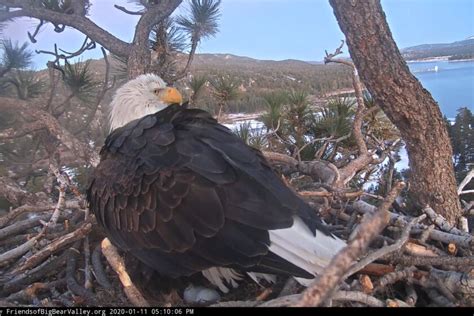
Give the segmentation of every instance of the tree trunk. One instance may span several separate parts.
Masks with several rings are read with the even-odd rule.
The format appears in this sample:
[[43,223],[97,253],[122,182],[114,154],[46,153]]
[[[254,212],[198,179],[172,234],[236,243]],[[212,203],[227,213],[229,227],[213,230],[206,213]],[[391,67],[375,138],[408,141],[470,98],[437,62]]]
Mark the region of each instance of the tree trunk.
[[147,73],[148,70],[151,63],[151,53],[148,47],[143,48],[138,45],[133,45],[133,49],[130,52],[127,62],[128,79],[133,79],[143,74]]
[[379,0],[329,0],[342,31],[345,35],[350,54],[359,72],[360,77],[375,100],[381,107],[392,123],[398,127],[407,146],[411,172],[410,188],[419,206],[429,205],[439,213],[447,218],[450,223],[455,223],[456,218],[462,213],[457,194],[452,158],[452,149],[451,144],[440,109],[430,94],[410,72],[393,39]]

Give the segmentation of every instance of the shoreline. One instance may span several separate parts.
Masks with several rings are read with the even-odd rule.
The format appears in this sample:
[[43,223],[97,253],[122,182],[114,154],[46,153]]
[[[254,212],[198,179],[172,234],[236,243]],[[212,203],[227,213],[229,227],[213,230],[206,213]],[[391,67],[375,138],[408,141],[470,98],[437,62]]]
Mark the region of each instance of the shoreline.
[[436,62],[440,61],[455,62],[470,62],[474,61],[474,58],[464,59],[460,59],[450,60],[448,59],[452,56],[442,56],[438,57],[435,57],[423,59],[410,60],[406,60],[407,63],[421,63]]

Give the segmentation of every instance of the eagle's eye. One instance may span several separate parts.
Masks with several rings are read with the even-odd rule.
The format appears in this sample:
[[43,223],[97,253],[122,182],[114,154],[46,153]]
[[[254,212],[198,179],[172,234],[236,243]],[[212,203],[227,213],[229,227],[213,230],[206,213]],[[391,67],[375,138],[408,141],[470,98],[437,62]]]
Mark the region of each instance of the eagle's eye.
[[159,94],[165,89],[161,88],[157,88],[155,89],[154,90],[154,94],[158,95]]

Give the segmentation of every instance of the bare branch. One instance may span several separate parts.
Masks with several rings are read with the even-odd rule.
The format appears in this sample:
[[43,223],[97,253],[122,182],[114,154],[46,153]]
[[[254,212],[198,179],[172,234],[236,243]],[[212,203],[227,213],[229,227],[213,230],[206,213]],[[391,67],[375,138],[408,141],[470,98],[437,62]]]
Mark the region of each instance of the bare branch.
[[42,21],[41,19],[38,25],[37,25],[35,30],[33,34],[32,34],[29,32],[27,32],[29,38],[32,43],[36,43],[37,42],[36,38],[35,38],[40,30],[44,23],[43,19]]
[[54,52],[42,50],[36,50],[36,53],[41,54],[46,54],[51,55],[55,57],[54,61],[51,62],[55,63],[59,68],[58,61],[62,59],[66,61],[75,57],[79,56],[85,52],[85,51],[94,49],[96,48],[96,44],[95,42],[91,40],[89,42],[89,38],[90,37],[86,36],[84,41],[80,48],[77,51],[73,52],[68,52],[64,50],[60,49],[58,50],[62,52],[62,54],[58,53],[57,45],[55,43],[55,50]]
[[135,306],[146,307],[150,306],[148,302],[145,300],[140,292],[133,283],[129,275],[126,270],[124,261],[123,260],[118,253],[117,249],[111,243],[106,237],[102,242],[102,251],[110,265],[118,275],[123,286],[124,287],[124,291],[131,303]]
[[92,224],[89,222],[85,222],[76,230],[57,239],[51,243],[46,247],[27,259],[25,263],[20,267],[19,267],[12,272],[14,274],[18,274],[32,268],[52,254],[63,247],[76,241],[81,239],[90,232],[92,228]]
[[331,298],[331,300],[335,301],[358,302],[371,307],[384,307],[386,306],[384,302],[374,297],[369,295],[362,292],[352,291],[337,291]]
[[122,6],[116,5],[114,5],[115,8],[127,14],[132,15],[143,15],[143,11],[131,11]]
[[446,219],[441,215],[436,213],[433,209],[429,207],[425,207],[423,210],[424,213],[427,214],[431,221],[442,230],[447,232],[450,233],[458,235],[465,235],[470,233],[466,232],[468,233],[458,230],[455,226],[448,223]]
[[441,266],[474,267],[474,256],[466,257],[440,256],[436,257],[409,256],[407,255],[394,255],[396,254],[386,257],[392,261],[405,266]]
[[461,194],[462,191],[465,186],[471,181],[474,176],[474,169],[473,169],[469,171],[469,172],[460,184],[458,188],[458,194]]
[[7,200],[14,205],[21,205],[27,203],[31,203],[31,204],[35,203],[39,200],[36,195],[26,191],[23,189],[11,179],[7,177],[0,177],[0,196],[4,197]]
[[59,123],[51,114],[45,111],[37,109],[34,105],[29,105],[26,101],[15,99],[0,97],[0,110],[12,109],[18,111],[24,116],[33,118],[43,123],[53,137],[54,137],[83,160],[95,166],[99,160],[99,155],[86,144],[80,141],[64,128]]
[[427,216],[423,215],[419,217],[414,219],[409,223],[406,226],[400,238],[397,242],[393,244],[379,249],[369,254],[351,267],[349,271],[344,275],[344,279],[355,273],[376,260],[381,258],[402,248],[408,240],[410,232],[413,226],[417,223],[425,218]]
[[130,51],[127,68],[128,68],[128,74],[129,78],[134,78],[146,71],[149,66],[151,58],[151,52],[149,48],[149,36],[153,26],[159,23],[167,17],[178,7],[182,0],[161,0],[158,4],[150,5],[141,17],[137,24],[133,42],[132,50]]
[[330,263],[322,272],[313,284],[304,292],[303,297],[295,306],[305,307],[310,306],[318,306],[326,300],[332,292],[335,287],[343,280],[343,277],[356,259],[365,251],[369,244],[383,229],[389,222],[390,217],[388,210],[391,205],[402,189],[405,185],[402,181],[395,185],[393,189],[382,203],[375,214],[365,218],[358,228],[357,233],[353,239],[349,240],[348,245],[344,248],[332,259]]
[[48,21],[56,25],[63,25],[72,27],[89,36],[94,41],[100,44],[116,55],[126,57],[130,54],[130,50],[131,45],[117,38],[110,33],[98,26],[96,24],[86,17],[81,15],[61,13],[46,9],[35,7],[31,5],[30,1],[16,0],[13,5],[10,0],[0,0],[0,4],[9,7],[21,8],[22,10],[13,11],[6,14],[0,15],[0,21],[17,17],[26,16],[42,20]]
[[92,254],[91,261],[92,261],[93,271],[95,277],[98,283],[103,287],[107,289],[113,288],[112,287],[112,286],[106,275],[104,268],[101,261],[101,257],[102,251],[100,243],[94,250]]
[[[51,210],[55,208],[55,206],[51,204],[41,205],[41,203],[37,203],[34,205],[26,204],[12,210],[5,215],[0,218],[0,228],[6,225],[15,218],[22,214],[30,212],[37,213],[43,212]],[[67,201],[65,207],[67,209],[77,209],[82,208],[77,201]]]
[[320,160],[306,161],[299,161],[287,155],[272,152],[264,151],[263,154],[267,160],[276,165],[283,164],[293,170],[301,172],[305,174],[310,175],[319,179],[322,183],[330,185],[339,180],[339,173],[337,168],[331,163],[324,161]]

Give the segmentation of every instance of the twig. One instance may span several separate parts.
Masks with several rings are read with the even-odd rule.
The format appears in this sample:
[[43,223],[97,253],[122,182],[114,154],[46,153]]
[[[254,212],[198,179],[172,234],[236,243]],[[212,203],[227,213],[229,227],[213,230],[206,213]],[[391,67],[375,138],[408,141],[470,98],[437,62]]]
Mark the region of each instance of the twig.
[[114,5],[115,8],[127,14],[132,15],[143,15],[143,12],[141,11],[131,11],[122,6],[116,5]]
[[55,68],[60,66],[59,65],[58,63],[61,59],[66,61],[75,57],[79,56],[85,52],[85,51],[95,49],[96,45],[95,41],[91,40],[90,40],[88,36],[86,36],[84,41],[80,48],[77,51],[73,52],[68,52],[64,50],[60,49],[59,50],[63,53],[61,54],[58,53],[58,49],[56,44],[54,45],[55,49],[55,51],[54,52],[43,50],[36,50],[37,55],[38,54],[44,54],[51,55],[55,57],[55,60],[51,62],[57,65],[56,66]]
[[398,182],[381,205],[376,213],[368,217],[364,218],[354,239],[350,240],[347,246],[340,251],[331,261],[329,265],[323,270],[321,274],[311,286],[304,293],[303,298],[295,305],[300,307],[309,306],[318,306],[325,301],[338,283],[343,280],[343,276],[347,273],[352,264],[367,248],[369,244],[383,229],[389,223],[389,218],[388,209],[405,185],[403,182]]
[[89,222],[85,222],[76,230],[57,239],[41,250],[26,260],[26,262],[11,273],[18,274],[23,272],[35,266],[53,253],[65,246],[78,240],[81,239],[90,232],[92,228],[92,224]]
[[[420,256],[437,257],[440,253],[438,252],[442,252],[439,249],[432,247],[433,249],[411,242],[407,242],[404,248],[405,252],[413,256]],[[434,249],[437,249],[435,250],[437,251],[433,250]]]
[[90,261],[90,252],[89,237],[85,236],[83,244],[84,252],[84,286],[87,290],[92,288],[92,279]]
[[450,233],[462,236],[466,235],[466,233],[462,231],[461,231],[454,226],[449,223],[448,222],[442,215],[436,213],[433,209],[429,207],[425,207],[423,210],[424,213],[427,214],[431,221],[442,230],[447,232]]
[[123,260],[118,253],[117,249],[111,243],[106,237],[102,242],[102,251],[110,265],[118,275],[121,282],[124,288],[124,291],[127,297],[134,306],[146,307],[150,306],[136,287],[133,283],[129,275],[126,270],[124,261]]
[[96,300],[92,292],[81,286],[76,280],[74,275],[75,275],[77,261],[77,257],[80,253],[78,249],[80,246],[80,242],[76,242],[71,249],[73,250],[67,260],[66,273],[67,286],[70,291],[75,294],[85,299],[89,303],[93,305],[97,304]]
[[4,284],[4,291],[11,292],[18,291],[26,285],[37,281],[51,273],[57,273],[60,269],[60,267],[64,265],[67,259],[71,255],[72,248],[68,248],[62,255],[58,257],[53,257],[40,265],[31,270],[27,273],[17,275],[12,279],[8,281]]
[[28,30],[27,34],[29,38],[32,43],[36,43],[37,42],[36,38],[35,38],[40,30],[44,23],[44,20],[40,19],[40,21],[38,25],[37,25],[35,30],[33,34],[31,34]]
[[30,285],[24,289],[12,294],[4,299],[11,302],[22,301],[30,301],[37,297],[35,296],[39,290],[51,290],[52,288],[64,285],[66,283],[65,279],[58,280],[46,283],[41,282],[35,283]]
[[460,230],[465,233],[469,233],[469,224],[467,218],[463,216],[460,216],[458,220],[458,225]]
[[[0,218],[0,227],[4,227],[11,221],[20,215],[26,213],[36,213],[45,212],[51,210],[55,208],[55,206],[51,204],[43,205],[32,205],[26,204],[12,210],[5,215]],[[72,200],[74,201],[67,201],[64,208],[67,209],[80,209],[79,201]]]
[[101,245],[97,245],[92,254],[92,260],[93,272],[96,279],[99,284],[104,288],[108,289],[112,288],[112,286],[106,275],[104,268],[101,261],[101,253],[102,255]]
[[13,224],[2,229],[0,229],[0,239],[3,239],[15,234],[25,231],[29,229],[37,226],[40,225],[41,221],[44,221],[49,219],[51,215],[49,214],[43,214],[41,215],[32,217],[32,218],[21,221]]
[[[474,297],[474,276],[469,273],[464,273],[453,271],[445,271],[432,268],[430,271],[430,276],[442,282],[444,286],[448,289],[453,293],[461,294],[467,296]],[[473,267],[472,263],[467,267]]]
[[393,244],[379,249],[369,254],[351,267],[349,271],[345,274],[344,279],[355,273],[374,261],[402,248],[408,240],[411,229],[415,224],[425,218],[427,216],[423,215],[414,219],[409,223],[406,226],[400,238],[397,242]]
[[472,267],[474,266],[474,256],[466,257],[441,256],[435,257],[419,257],[403,255],[396,254],[386,256],[386,258],[395,263],[400,264],[406,266],[441,266]]
[[390,284],[393,284],[401,280],[412,278],[413,278],[416,268],[414,267],[410,267],[402,270],[391,273],[388,274],[380,278],[377,282],[377,284],[375,290],[377,292],[383,290],[385,290],[385,287]]
[[460,184],[457,191],[458,195],[461,195],[463,192],[464,187],[471,181],[474,176],[474,169],[473,169],[469,171],[469,172]]
[[323,184],[331,185],[340,178],[338,170],[333,164],[325,161],[320,161],[316,160],[310,161],[299,161],[289,156],[282,154],[273,152],[263,151],[265,158],[274,164],[283,164],[288,167],[292,169],[292,173],[298,171],[305,174],[318,178]]
[[385,303],[382,301],[374,297],[369,295],[362,292],[354,291],[338,291],[330,298],[334,301],[355,302],[359,302],[365,305],[372,307],[385,307]]
[[[474,245],[474,240],[473,236],[467,235],[460,236],[433,229],[429,234],[429,238],[433,240],[440,241],[447,244],[451,243],[455,243],[459,246],[469,248]],[[405,226],[408,222],[412,220],[412,217],[405,216],[403,215],[390,212],[390,225],[401,225]],[[353,203],[352,206],[353,208],[362,213],[372,213],[377,209],[373,206],[363,201],[359,200]],[[427,228],[427,226],[419,223],[412,228],[412,233],[423,233]]]
[[[432,230],[429,235],[430,239],[442,242],[446,244],[453,243],[461,247],[470,248],[474,247],[474,240],[473,236],[461,236],[448,233],[437,230]],[[426,229],[422,226],[419,228],[414,228],[411,233],[421,233]]]
[[19,246],[4,253],[0,255],[0,266],[9,261],[10,260],[14,259],[21,256],[30,250],[35,246],[37,242],[42,236],[42,234],[41,233]]

